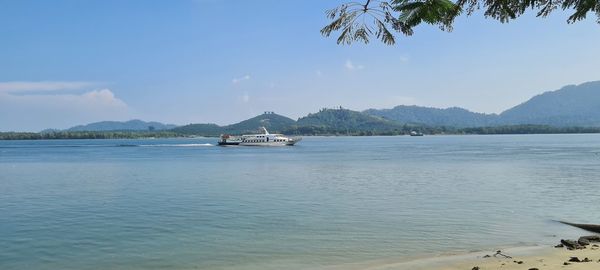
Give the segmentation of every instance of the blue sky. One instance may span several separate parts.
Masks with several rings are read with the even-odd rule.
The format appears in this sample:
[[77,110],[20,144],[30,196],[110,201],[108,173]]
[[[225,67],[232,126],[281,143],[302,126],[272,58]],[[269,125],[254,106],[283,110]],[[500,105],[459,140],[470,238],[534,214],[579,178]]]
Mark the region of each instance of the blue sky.
[[431,26],[420,26],[413,37],[399,36],[396,46],[387,46],[374,42],[368,45],[339,46],[333,38],[323,38],[318,31],[328,22],[323,12],[344,2],[315,0],[295,1],[269,0],[182,0],[160,1],[128,0],[58,0],[52,1],[0,0],[0,131],[37,131],[47,128],[63,128],[99,120],[126,120],[135,118],[179,124],[210,122],[227,125],[270,110],[294,118],[325,107],[342,106],[350,109],[387,108],[402,104],[441,107],[460,106],[477,112],[496,113],[518,104],[535,95],[567,85],[600,79],[600,28],[592,14],[585,22],[566,24],[567,13],[559,12],[544,20],[527,15],[506,25],[479,15],[458,18],[453,32],[448,33]]

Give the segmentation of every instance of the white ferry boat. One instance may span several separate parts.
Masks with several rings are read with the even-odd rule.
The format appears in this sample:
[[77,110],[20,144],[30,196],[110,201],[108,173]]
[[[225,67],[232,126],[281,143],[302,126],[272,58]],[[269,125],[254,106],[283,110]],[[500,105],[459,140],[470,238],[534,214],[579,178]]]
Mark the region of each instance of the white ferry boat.
[[284,135],[280,134],[270,134],[265,127],[261,127],[263,134],[256,134],[237,136],[225,134],[221,134],[219,142],[218,140],[218,145],[224,146],[228,145],[251,146],[292,146],[298,142],[303,138],[299,137],[288,137]]
[[423,136],[424,134],[420,132],[416,131],[412,131],[408,134],[411,136]]

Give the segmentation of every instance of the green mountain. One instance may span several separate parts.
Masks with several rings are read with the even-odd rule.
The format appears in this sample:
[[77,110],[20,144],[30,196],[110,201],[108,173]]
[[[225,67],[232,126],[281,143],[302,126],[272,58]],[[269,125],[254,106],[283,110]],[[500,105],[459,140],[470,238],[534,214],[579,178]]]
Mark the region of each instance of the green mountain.
[[92,123],[85,125],[81,125],[70,128],[65,131],[139,131],[160,130],[164,130],[171,129],[176,127],[175,125],[165,124],[157,122],[147,122],[140,120],[131,120],[126,122],[112,121],[105,121]]
[[444,109],[415,106],[406,106],[402,105],[389,109],[371,109],[364,111],[364,113],[402,123],[409,123],[422,124],[432,126],[468,127],[477,127],[495,125],[498,121],[498,115],[492,114],[475,113],[462,108],[455,107]]
[[222,127],[214,124],[192,124],[175,128],[170,130],[178,134],[188,135],[217,136],[224,133],[233,134],[240,134],[255,133],[262,132],[258,129],[263,126],[273,133],[312,135],[384,135],[405,134],[413,130],[428,130],[420,125],[406,125],[374,116],[355,111],[344,109],[322,109],[321,111],[305,116],[296,121],[284,116],[269,112],[238,123]]
[[188,124],[190,125],[180,126],[170,130],[178,134],[189,135],[212,136],[218,136],[224,132],[224,128],[214,124]]
[[567,86],[555,91],[546,92],[533,98],[498,115],[477,113],[460,108],[453,108],[443,109],[414,106],[398,106],[391,109],[370,109],[363,112],[367,114],[380,117],[401,123],[413,123],[431,126],[445,126],[459,128],[516,125],[544,125],[558,127],[576,126],[583,127],[600,127],[600,81]]
[[246,120],[241,122],[223,127],[225,133],[238,134],[251,133],[255,133],[259,131],[260,127],[268,128],[269,132],[276,133],[281,132],[296,124],[296,121],[287,117],[270,112],[267,112],[263,114]]
[[[384,135],[405,134],[413,130],[429,133],[457,133],[462,128],[464,132],[491,133],[503,133],[512,132],[516,129],[528,132],[555,132],[554,127],[600,127],[600,81],[563,87],[559,90],[544,93],[533,98],[498,115],[476,113],[460,108],[441,109],[415,106],[397,106],[391,109],[371,109],[361,112],[344,109],[323,109],[316,113],[312,113],[295,121],[287,117],[270,112],[265,113],[238,123],[225,126],[219,126],[215,124],[194,124],[178,127],[159,123],[136,120],[124,122],[105,121],[72,128],[66,131],[133,131],[164,130],[169,129],[176,134],[185,135],[217,136],[224,133],[235,134],[257,133],[262,125],[272,132],[291,134],[316,135]],[[576,131],[560,129],[569,132]]]
[[585,126],[600,127],[600,80],[593,82],[589,82],[578,85],[569,85],[555,91],[546,92],[531,99],[500,114],[500,119],[503,124],[532,124],[556,126],[560,127],[571,126]]
[[355,111],[339,108],[341,109],[323,109],[316,113],[312,113],[302,118],[298,119],[295,126],[287,130],[287,133],[296,134],[310,134],[315,135],[322,134],[343,135],[347,134],[352,135],[397,134],[406,133],[408,129],[412,129],[414,126],[405,125],[379,117],[370,115]]
[[293,119],[270,112],[265,113],[257,116],[240,122],[238,123],[225,126],[219,126],[215,124],[190,124],[172,129],[172,131],[180,134],[189,135],[212,136],[218,136],[225,133],[232,134],[236,134],[257,133],[261,132],[259,127],[266,127],[269,131],[274,133],[286,130],[295,125],[297,123]]

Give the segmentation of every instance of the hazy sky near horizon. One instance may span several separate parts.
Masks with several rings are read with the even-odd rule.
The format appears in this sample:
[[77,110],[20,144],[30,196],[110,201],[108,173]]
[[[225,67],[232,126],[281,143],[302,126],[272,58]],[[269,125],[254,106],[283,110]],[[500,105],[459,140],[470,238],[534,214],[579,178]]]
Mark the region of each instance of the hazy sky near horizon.
[[130,0],[58,0],[52,1],[0,0],[0,131],[37,131],[48,128],[63,128],[95,121],[139,119],[178,124],[205,123],[230,124],[270,110],[295,119],[324,107],[342,106],[349,109],[388,108],[398,105],[417,105],[437,107],[459,106],[477,112],[498,113],[543,92],[558,89],[565,85],[600,79],[600,27],[592,13],[587,20],[571,25],[566,23],[567,14],[559,11],[544,20],[527,15],[506,25],[480,15],[458,18],[453,32],[448,33],[431,26],[420,26],[413,37],[398,36],[396,46],[386,46],[374,41],[368,45],[339,46],[335,42],[335,37],[323,38],[318,31],[328,23],[324,11],[346,1],[218,0],[182,0],[160,1]]

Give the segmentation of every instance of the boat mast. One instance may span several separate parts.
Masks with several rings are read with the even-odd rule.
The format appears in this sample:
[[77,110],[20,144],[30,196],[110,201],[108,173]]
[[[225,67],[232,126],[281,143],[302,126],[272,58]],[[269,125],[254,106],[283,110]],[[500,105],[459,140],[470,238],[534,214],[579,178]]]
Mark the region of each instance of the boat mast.
[[265,135],[269,135],[269,133],[265,127],[261,127],[261,128],[264,132]]

